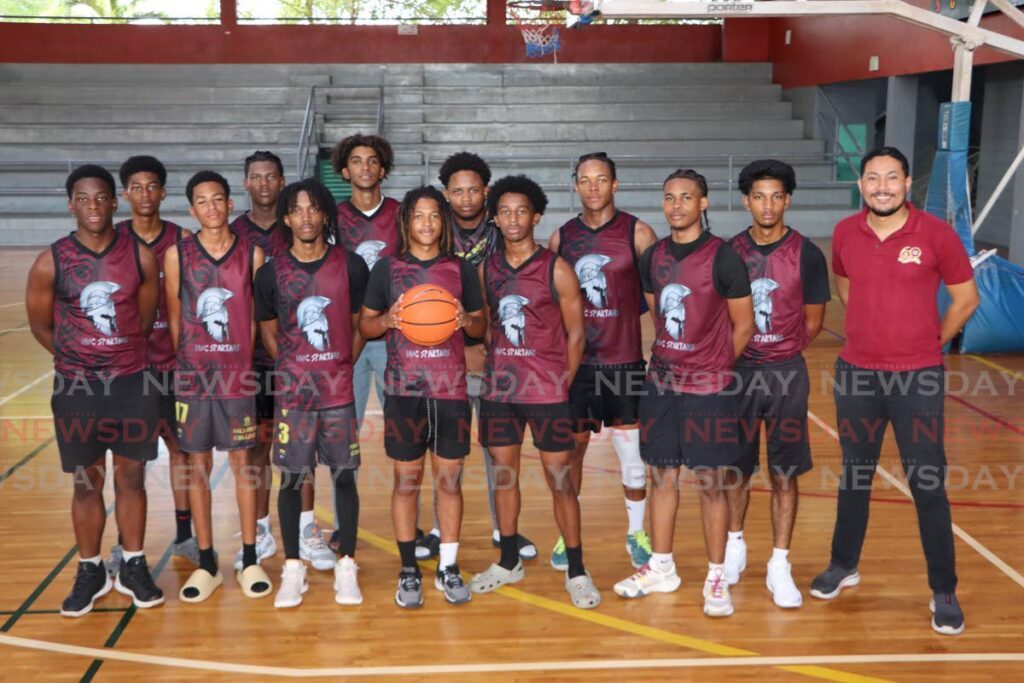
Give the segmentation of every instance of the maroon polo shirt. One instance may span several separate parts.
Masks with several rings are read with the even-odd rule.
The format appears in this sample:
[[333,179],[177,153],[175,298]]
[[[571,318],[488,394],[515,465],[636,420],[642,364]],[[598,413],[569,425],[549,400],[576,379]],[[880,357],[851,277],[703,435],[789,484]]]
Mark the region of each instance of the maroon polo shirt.
[[904,371],[942,365],[940,336],[941,324],[937,304],[937,293],[940,281],[952,286],[972,279],[973,272],[967,253],[952,227],[938,218],[907,203],[910,213],[903,227],[881,242],[867,223],[867,209],[841,220],[835,227],[832,244],[832,264],[835,275],[850,279],[850,284],[845,321],[846,343],[838,356],[852,365],[875,370]]

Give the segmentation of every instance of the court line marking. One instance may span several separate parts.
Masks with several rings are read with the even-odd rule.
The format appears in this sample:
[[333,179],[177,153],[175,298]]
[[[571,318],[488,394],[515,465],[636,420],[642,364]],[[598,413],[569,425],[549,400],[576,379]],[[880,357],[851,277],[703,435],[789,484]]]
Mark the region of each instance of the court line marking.
[[334,677],[404,676],[483,673],[555,671],[579,671],[609,669],[759,667],[772,666],[787,669],[824,665],[910,664],[919,663],[1024,663],[1024,653],[892,654],[793,656],[608,660],[585,660],[569,661],[357,667],[294,668],[240,664],[154,655],[73,645],[0,634],[0,644],[9,646],[77,656],[101,658],[126,662],[229,673],[297,678]]
[[[567,603],[557,601],[505,585],[495,593],[514,600],[573,618],[652,640],[722,657],[736,656],[757,657],[758,653],[676,633],[593,611],[581,610]],[[792,673],[843,683],[867,683],[887,680],[813,666],[780,667]],[[399,556],[394,543],[364,528],[358,527],[359,539],[391,556]],[[316,514],[326,522],[330,522],[331,513],[318,503],[315,507]],[[436,561],[421,562],[429,568],[436,566]]]
[[970,359],[1011,376],[1017,381],[1024,379],[1024,373],[1017,371],[986,358],[973,354],[964,354],[964,356]]
[[[1013,581],[1024,589],[1024,577],[994,553],[955,523],[952,523],[952,530],[955,535],[972,548]],[[884,468],[878,468],[877,471],[887,482],[906,496],[913,499],[911,491]],[[808,415],[811,420],[830,435],[838,442],[839,436],[836,430],[810,410],[808,410]]]
[[5,335],[9,333],[17,332],[22,331],[29,331],[30,329],[27,323],[16,327],[0,330],[0,335]]
[[41,382],[47,379],[53,375],[54,371],[50,370],[40,376],[28,384],[22,387],[13,393],[0,398],[0,407],[28,391]]
[[50,437],[37,445],[35,448],[17,462],[1,473],[0,474],[0,486],[12,475],[55,441],[55,437]]
[[24,301],[16,301],[18,302],[13,302],[2,304],[0,304],[0,309],[5,308],[24,305]]

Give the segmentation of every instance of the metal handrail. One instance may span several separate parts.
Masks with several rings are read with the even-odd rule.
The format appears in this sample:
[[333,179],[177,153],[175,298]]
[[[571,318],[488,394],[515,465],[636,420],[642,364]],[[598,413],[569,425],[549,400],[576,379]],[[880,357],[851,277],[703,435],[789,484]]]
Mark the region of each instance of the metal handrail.
[[316,87],[315,85],[310,88],[299,137],[298,147],[296,157],[296,178],[300,180],[306,177],[306,171],[308,160],[311,135],[315,120],[315,97]]
[[376,120],[376,134],[379,136],[383,136],[384,126],[384,85],[379,85],[378,90],[377,115]]
[[[855,154],[861,157],[867,152],[856,141],[855,137],[834,103],[820,85],[816,89],[830,109],[835,120],[846,134],[853,145]],[[838,158],[842,157],[847,165],[858,179],[860,178],[860,169],[850,161],[851,154],[847,152],[840,154],[836,151],[834,155]],[[838,135],[833,135],[828,125],[821,125],[823,129],[829,137],[835,150],[840,149]],[[827,123],[822,113],[817,112],[818,123]]]

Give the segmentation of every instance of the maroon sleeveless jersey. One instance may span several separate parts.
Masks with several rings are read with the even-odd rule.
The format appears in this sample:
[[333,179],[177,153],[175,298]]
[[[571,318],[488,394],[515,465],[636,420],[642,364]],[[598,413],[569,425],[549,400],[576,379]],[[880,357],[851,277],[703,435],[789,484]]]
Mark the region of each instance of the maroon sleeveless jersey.
[[483,397],[488,400],[512,403],[542,404],[563,402],[568,399],[567,336],[562,322],[561,311],[554,287],[554,269],[557,255],[545,248],[539,248],[529,259],[516,269],[508,264],[503,250],[494,252],[484,262],[485,291],[490,311],[491,346],[486,359]]
[[750,276],[755,319],[757,330],[740,360],[750,364],[774,363],[794,357],[804,349],[809,342],[805,321],[803,283],[801,273],[801,256],[804,237],[795,230],[790,229],[777,246],[766,255],[760,251],[748,232],[744,231],[731,239],[729,243],[745,262]]
[[[285,243],[283,230],[276,223],[270,229],[264,229],[251,220],[247,212],[237,217],[230,225],[231,230],[236,234],[249,240],[249,242],[258,246],[263,250],[266,262],[283,255],[289,251],[289,245]],[[274,360],[263,346],[261,337],[257,334],[254,344],[254,364],[261,367],[274,367]]]
[[[468,398],[465,374],[465,335],[460,329],[444,343],[430,347],[420,346],[408,340],[399,330],[389,328],[386,337],[388,359],[385,375],[386,394],[392,395],[464,400]],[[446,288],[457,300],[462,298],[461,260],[456,257],[441,257],[426,267],[415,259],[404,255],[393,255],[389,258],[390,282],[388,304],[389,310],[400,294],[420,284],[431,284]]]
[[712,236],[701,247],[681,260],[675,259],[670,249],[671,238],[664,238],[655,245],[650,264],[655,307],[656,336],[648,369],[648,379],[658,387],[682,393],[701,394],[717,393],[728,385],[733,365],[732,323],[728,313],[727,300],[716,291],[713,279],[713,267],[717,251],[727,245],[719,237]]
[[179,294],[181,309],[177,364],[176,390],[180,396],[207,398],[242,398],[254,395],[256,387],[252,374],[252,344],[253,296],[252,275],[254,246],[245,238],[237,235],[234,243],[220,259],[213,259],[200,244],[198,235],[178,239],[180,274]]
[[277,281],[278,343],[276,402],[283,407],[311,411],[338,407],[353,403],[352,370],[352,328],[347,253],[342,247],[328,247],[328,251],[311,274],[289,252],[275,260],[273,266]]
[[117,229],[134,238],[149,248],[156,258],[159,274],[159,292],[157,312],[153,328],[147,340],[147,366],[155,370],[164,371],[174,370],[175,364],[175,357],[167,319],[166,290],[164,284],[164,256],[168,248],[176,243],[182,229],[178,224],[164,220],[162,230],[152,242],[146,242],[134,232],[130,218],[115,225]]
[[344,247],[362,257],[371,271],[378,258],[396,253],[399,247],[398,214],[400,203],[391,198],[384,198],[382,203],[374,213],[368,216],[359,210],[348,200],[339,203],[337,209],[340,239]]
[[56,373],[66,377],[83,377],[91,379],[128,375],[143,370],[146,364],[146,345],[143,337],[137,299],[138,290],[144,280],[137,242],[116,230],[114,240],[102,253],[93,252],[80,243],[73,234],[53,242],[51,249],[54,262],[54,360]]
[[590,229],[578,216],[560,227],[559,255],[566,259],[575,269],[583,296],[586,339],[583,362],[592,365],[616,365],[642,361],[640,315],[641,287],[635,250],[634,234],[637,217],[623,212],[617,212],[612,219],[597,229]]

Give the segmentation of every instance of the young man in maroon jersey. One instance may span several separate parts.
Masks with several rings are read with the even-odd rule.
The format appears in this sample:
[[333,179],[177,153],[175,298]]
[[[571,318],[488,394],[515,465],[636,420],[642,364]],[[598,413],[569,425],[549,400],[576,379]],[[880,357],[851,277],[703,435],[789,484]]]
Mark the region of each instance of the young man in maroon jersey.
[[[360,319],[360,330],[365,337],[386,336],[388,358],[384,414],[386,455],[393,460],[394,484],[391,507],[401,564],[395,603],[402,608],[417,608],[423,605],[422,579],[416,560],[415,535],[419,492],[423,477],[426,451],[430,449],[440,530],[439,559],[434,585],[452,605],[468,602],[472,594],[463,581],[456,563],[463,509],[461,482],[463,462],[470,449],[471,417],[465,374],[465,335],[481,338],[486,330],[478,279],[473,265],[453,254],[451,207],[437,189],[427,186],[408,191],[399,209],[400,253],[381,258],[374,267]],[[457,300],[456,332],[442,344],[425,348],[410,341],[402,335],[401,305],[405,291],[422,284],[438,285],[452,294]]]
[[200,223],[199,233],[182,236],[165,254],[165,277],[170,328],[177,356],[176,405],[179,443],[191,460],[189,489],[201,563],[179,592],[184,602],[203,602],[223,583],[213,548],[209,479],[213,448],[227,450],[234,475],[243,544],[243,569],[235,574],[246,596],[256,598],[270,595],[272,582],[256,560],[256,490],[261,472],[255,471],[249,454],[259,437],[255,409],[255,378],[252,368],[254,327],[252,286],[256,271],[264,263],[263,249],[231,231],[227,222],[232,207],[229,184],[221,175],[202,170],[191,178],[185,188],[192,216]]
[[[611,428],[611,441],[619,461],[628,523],[625,546],[633,568],[639,568],[650,559],[650,540],[644,528],[646,505],[646,468],[640,457],[640,433],[638,427],[639,390],[645,370],[640,331],[641,284],[637,268],[638,256],[658,240],[652,228],[635,216],[616,210],[613,197],[618,188],[615,162],[603,152],[582,155],[575,164],[574,183],[584,211],[558,229],[549,239],[549,247],[573,265],[583,293],[586,340],[583,361],[569,390],[576,444],[571,471],[577,494],[581,490],[584,458],[592,432],[599,433],[603,425]],[[566,568],[565,543],[560,537],[550,557],[553,568]]]
[[601,597],[583,563],[579,502],[569,472],[574,442],[567,393],[579,366],[585,344],[580,285],[570,264],[535,242],[533,235],[547,204],[547,196],[535,182],[524,176],[508,176],[496,182],[490,190],[488,204],[502,235],[502,249],[494,250],[481,266],[489,344],[480,414],[480,442],[490,450],[498,469],[495,496],[500,532],[500,560],[472,578],[471,589],[477,593],[489,592],[523,579],[524,571],[517,544],[517,526],[520,507],[519,473],[521,448],[526,427],[530,427],[552,495],[555,519],[565,540],[568,563],[564,585],[575,607],[589,610],[600,604]]
[[334,566],[335,603],[354,606],[362,602],[354,559],[359,508],[355,474],[360,462],[352,386],[352,366],[363,345],[355,325],[369,274],[362,259],[338,245],[335,205],[330,191],[314,178],[287,185],[279,200],[278,213],[288,251],[267,262],[258,272],[255,287],[256,316],[267,349],[274,358],[278,392],[272,457],[283,473],[277,503],[286,558],[274,607],[298,607],[308,586],[301,552],[299,524],[303,482],[311,477],[318,463],[329,465],[334,486],[335,509],[339,510],[341,557]]
[[[483,158],[470,152],[459,152],[448,157],[439,169],[439,179],[444,189],[444,193],[452,208],[454,223],[454,253],[477,268],[496,247],[502,238],[486,207],[487,189],[491,179],[491,170]],[[478,414],[486,349],[482,339],[466,337],[466,352],[467,387],[472,409]],[[492,544],[497,548],[501,541],[494,501],[493,480],[493,460],[488,449],[484,447],[483,452],[488,489],[488,499],[492,523]],[[536,545],[522,534],[516,534],[520,557],[531,560],[537,556]],[[427,536],[427,545],[432,544],[433,529]]]
[[[912,183],[908,159],[897,148],[881,146],[862,157],[859,186],[866,208],[836,224],[832,244],[832,263],[838,295],[847,308],[844,324],[847,337],[836,364],[835,400],[843,470],[837,501],[837,513],[828,568],[814,579],[809,593],[820,600],[836,598],[843,588],[860,583],[857,569],[867,528],[872,484],[887,426],[891,422],[917,513],[919,534],[926,559],[933,630],[944,635],[959,635],[965,628],[964,615],[955,593],[957,585],[951,515],[946,489],[947,461],[943,443],[945,383],[941,348],[958,334],[980,302],[970,261],[959,236],[948,223],[906,202]],[[952,302],[940,320],[937,304],[939,282],[944,282]]]
[[730,525],[725,557],[725,575],[730,585],[737,583],[746,566],[747,555],[743,532],[750,491],[750,477],[757,470],[761,424],[763,420],[767,438],[767,459],[772,490],[771,509],[774,547],[767,568],[766,584],[777,607],[794,608],[802,606],[802,597],[793,580],[788,555],[798,506],[798,477],[812,468],[807,416],[810,381],[802,352],[820,332],[830,292],[827,265],[823,253],[809,240],[785,224],[784,217],[797,182],[791,165],[772,159],[751,162],[739,173],[739,187],[754,223],[728,242],[744,261],[750,278],[757,330],[736,365],[740,405],[739,413],[744,422],[740,437],[743,453],[737,470],[732,470],[726,492],[730,508]]
[[[67,178],[68,208],[77,221],[77,229],[38,255],[28,274],[26,304],[29,326],[34,338],[54,356],[55,376],[51,403],[62,470],[74,476],[71,517],[80,558],[72,591],[60,606],[63,617],[78,617],[90,612],[96,599],[114,589],[133,598],[135,606],[146,609],[163,603],[164,595],[154,583],[143,552],[146,518],[145,463],[157,457],[158,417],[157,391],[147,391],[144,375],[147,362],[145,340],[153,325],[157,308],[159,282],[157,265],[151,252],[113,226],[112,217],[117,207],[115,182],[111,174],[100,166],[86,165],[75,169]],[[106,519],[103,491],[106,474],[105,455],[108,447],[113,453],[117,524],[123,541],[123,554],[115,581],[108,576],[101,557],[101,541]]]
[[733,607],[724,573],[724,558],[730,512],[724,489],[727,468],[734,466],[740,457],[738,408],[732,367],[755,331],[750,284],[743,261],[723,240],[711,234],[706,221],[707,183],[703,176],[690,169],[673,171],[664,182],[663,210],[672,234],[646,250],[640,260],[640,273],[648,306],[654,315],[656,336],[640,406],[641,457],[652,468],[653,484],[651,499],[652,557],[634,575],[614,585],[616,594],[633,599],[655,592],[673,592],[680,584],[672,554],[676,515],[679,499],[680,469],[684,464],[697,478],[709,566],[703,589],[705,615],[716,617],[731,616]]
[[[167,319],[166,294],[163,285],[163,258],[168,247],[175,244],[183,229],[176,224],[160,217],[160,205],[166,197],[167,170],[159,160],[151,156],[132,156],[122,164],[119,171],[124,197],[131,209],[131,218],[117,223],[115,228],[133,237],[152,251],[160,272],[159,300],[153,329],[147,340],[147,368],[152,385],[161,389],[159,401],[162,431],[160,436],[164,439],[169,455],[169,474],[175,510],[176,534],[172,549],[174,555],[186,559],[196,566],[199,562],[198,547],[193,535],[187,485],[183,476],[189,460],[177,443],[173,387],[174,354]],[[112,548],[108,571],[116,571],[119,561],[115,566],[113,559],[123,551],[120,544]]]

